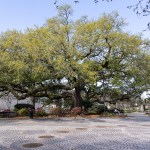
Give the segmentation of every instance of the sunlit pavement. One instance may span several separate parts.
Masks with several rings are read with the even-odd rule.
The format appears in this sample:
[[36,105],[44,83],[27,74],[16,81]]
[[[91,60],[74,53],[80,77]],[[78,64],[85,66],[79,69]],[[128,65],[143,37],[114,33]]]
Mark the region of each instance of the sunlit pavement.
[[114,119],[110,118],[95,118],[91,119],[83,118],[67,118],[45,119],[36,119],[30,120],[26,119],[24,120],[4,119],[0,119],[0,150],[150,150],[150,116],[147,116],[141,113],[135,113],[128,116],[130,117]]

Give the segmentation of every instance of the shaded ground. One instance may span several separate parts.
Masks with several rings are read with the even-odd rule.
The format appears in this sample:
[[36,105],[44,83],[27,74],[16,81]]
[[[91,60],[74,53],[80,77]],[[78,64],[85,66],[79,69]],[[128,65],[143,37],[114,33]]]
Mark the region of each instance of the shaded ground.
[[22,120],[4,119],[0,119],[0,150],[150,150],[150,117],[145,115],[141,113],[135,113],[130,115],[126,118],[117,119],[105,118],[96,118],[92,119],[82,118],[68,118],[44,119]]

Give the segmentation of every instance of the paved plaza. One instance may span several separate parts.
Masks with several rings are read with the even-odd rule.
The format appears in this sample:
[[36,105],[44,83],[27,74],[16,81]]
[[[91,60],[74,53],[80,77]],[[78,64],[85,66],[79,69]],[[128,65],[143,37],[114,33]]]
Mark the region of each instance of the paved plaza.
[[150,150],[150,117],[140,113],[135,113],[126,118],[120,118],[116,119],[108,118],[95,118],[91,119],[85,118],[66,118],[44,119],[35,119],[31,120],[25,119],[26,120],[8,119],[0,119],[0,150]]

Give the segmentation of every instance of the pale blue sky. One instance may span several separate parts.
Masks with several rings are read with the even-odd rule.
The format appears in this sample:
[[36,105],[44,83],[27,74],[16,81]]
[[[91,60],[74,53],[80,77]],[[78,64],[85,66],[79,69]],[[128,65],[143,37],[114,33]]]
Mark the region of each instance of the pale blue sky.
[[[23,30],[27,28],[28,27],[33,27],[34,25],[38,25],[40,26],[44,24],[47,19],[52,17],[56,15],[57,13],[56,7],[57,6],[53,5],[54,0],[0,0],[0,32],[7,31],[5,30],[12,29]],[[126,30],[132,33],[137,33],[142,32],[142,30],[146,28],[148,20],[149,21],[150,21],[150,17],[144,17],[138,16],[131,10],[127,9],[127,5],[135,4],[137,0],[135,0],[131,2],[131,0],[112,0],[114,1],[108,3],[100,1],[97,5],[91,0],[80,0],[80,4],[75,4],[74,5],[73,0],[60,0],[59,4],[62,4],[67,3],[72,4],[74,11],[73,19],[79,19],[81,16],[86,15],[90,17],[88,18],[95,19],[102,15],[101,14],[105,12],[108,13],[117,10],[122,17],[126,19],[126,20],[129,24]],[[143,33],[145,37],[149,37],[150,31],[149,33],[148,31]]]

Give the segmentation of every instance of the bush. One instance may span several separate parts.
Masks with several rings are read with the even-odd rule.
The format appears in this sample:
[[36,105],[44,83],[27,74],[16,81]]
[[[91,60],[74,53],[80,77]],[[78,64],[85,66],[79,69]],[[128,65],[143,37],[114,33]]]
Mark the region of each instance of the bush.
[[70,113],[69,112],[69,110],[68,109],[58,108],[51,108],[50,110],[50,114],[53,115],[62,115]]
[[104,113],[102,112],[107,111],[107,107],[98,103],[94,103],[92,107],[88,109],[88,113],[91,114],[95,114],[93,115]]
[[44,108],[37,108],[36,112],[36,116],[43,117],[49,115],[42,109]]
[[80,115],[82,113],[82,109],[79,107],[75,107],[69,112],[73,115]]
[[86,111],[93,106],[93,102],[89,100],[83,100],[82,103],[84,107],[85,112]]
[[123,112],[128,113],[132,113],[134,111],[132,110],[126,110]]
[[107,117],[113,117],[117,116],[113,113],[111,113],[107,111],[108,112],[104,112],[103,111],[102,116]]
[[17,104],[13,107],[16,107],[14,108],[19,110],[23,108],[28,108],[35,109],[33,105],[29,104]]
[[[113,108],[115,109],[110,109],[106,110],[110,113],[115,114],[124,114],[124,110],[120,109]],[[116,110],[117,110],[117,111],[116,112]]]
[[18,115],[18,111],[20,110],[17,109],[15,107],[13,111]]
[[27,108],[23,108],[19,110],[18,109],[17,114],[20,116],[27,116],[28,114],[28,109]]

